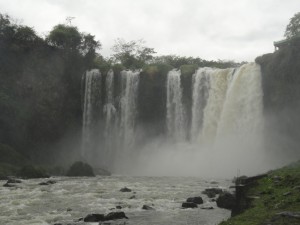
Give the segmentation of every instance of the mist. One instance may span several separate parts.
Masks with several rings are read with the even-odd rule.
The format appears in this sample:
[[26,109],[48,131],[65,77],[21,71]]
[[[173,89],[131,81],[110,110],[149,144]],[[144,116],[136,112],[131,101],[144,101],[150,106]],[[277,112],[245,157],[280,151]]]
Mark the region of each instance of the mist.
[[[143,176],[190,176],[210,178],[230,178],[242,175],[255,175],[285,165],[300,156],[295,149],[297,143],[287,134],[281,133],[282,129],[281,124],[277,122],[279,118],[277,114],[264,110],[263,99],[262,80],[260,66],[254,63],[249,63],[234,69],[200,68],[190,76],[190,86],[183,86],[180,70],[169,71],[165,83],[162,87],[165,91],[165,115],[158,121],[146,124],[141,120],[137,120],[137,116],[142,112],[137,98],[148,90],[138,92],[141,79],[139,72],[131,71],[121,72],[119,96],[113,99],[112,86],[112,71],[106,76],[94,71],[88,73],[98,74],[98,78],[90,83],[90,87],[97,86],[96,81],[102,76],[100,87],[105,88],[110,97],[102,103],[105,110],[110,109],[108,114],[103,114],[103,122],[92,128],[87,125],[84,132],[89,135],[88,140],[93,144],[93,149],[83,149],[89,153],[89,163],[108,169],[117,174]],[[94,103],[90,102],[85,115],[92,115]],[[184,99],[184,93],[190,91],[192,98],[189,104]],[[155,109],[158,103],[154,101],[154,104],[146,107]],[[110,80],[108,88],[103,85],[106,79]],[[90,135],[90,131],[96,132],[97,136]],[[91,94],[92,89],[85,92]],[[95,102],[95,98],[88,97]]]

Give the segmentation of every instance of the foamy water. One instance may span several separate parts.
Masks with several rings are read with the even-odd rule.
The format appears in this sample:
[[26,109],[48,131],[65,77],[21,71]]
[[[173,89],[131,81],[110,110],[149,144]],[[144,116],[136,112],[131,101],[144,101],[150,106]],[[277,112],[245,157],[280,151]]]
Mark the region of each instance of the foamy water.
[[[84,224],[77,220],[91,213],[108,213],[114,211],[119,211],[115,207],[120,205],[125,213],[130,219],[113,223],[115,224],[125,224],[148,225],[152,224],[159,225],[173,224],[206,225],[214,225],[229,217],[230,211],[218,208],[215,203],[201,193],[205,188],[210,187],[220,186],[224,188],[230,186],[230,181],[226,180],[218,180],[218,184],[213,184],[208,180],[197,178],[161,177],[131,177],[121,176],[101,177],[99,176],[94,178],[74,178],[58,177],[50,179],[58,182],[54,184],[46,186],[37,185],[46,179],[41,179],[23,180],[21,184],[18,184],[13,188],[2,187],[5,181],[0,181],[0,217],[1,225],[18,225],[22,224],[35,225],[53,224],[57,223],[68,224]],[[213,206],[214,210],[196,209],[181,209],[181,204],[189,197],[202,196],[204,200],[204,205],[198,206]],[[155,208],[155,211],[146,211],[141,209],[144,204]],[[125,186],[133,190],[131,192],[126,193],[118,191]],[[135,194],[134,200],[129,198]],[[99,224],[97,223],[83,223],[86,224]]]

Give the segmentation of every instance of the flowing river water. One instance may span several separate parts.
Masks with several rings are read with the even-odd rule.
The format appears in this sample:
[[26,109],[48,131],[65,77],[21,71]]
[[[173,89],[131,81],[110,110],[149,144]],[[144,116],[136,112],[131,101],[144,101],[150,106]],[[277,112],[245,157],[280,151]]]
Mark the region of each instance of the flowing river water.
[[[172,225],[176,224],[185,225],[215,225],[226,219],[230,216],[230,211],[216,207],[216,203],[201,193],[204,189],[210,187],[217,187],[228,188],[231,184],[231,180],[216,180],[214,181],[191,177],[147,177],[117,176],[113,176],[99,176],[92,178],[80,178],[58,177],[50,178],[57,183],[45,186],[39,185],[40,182],[47,181],[47,179],[38,179],[22,180],[22,183],[14,185],[17,187],[3,187],[6,181],[0,181],[0,225],[30,225],[79,224],[94,225],[99,223],[86,223],[77,221],[81,218],[92,213],[98,213],[105,214],[116,211],[124,211],[128,219],[103,224],[158,225]],[[194,197],[199,195],[204,199],[204,204],[195,209],[182,209],[181,204],[189,197]],[[129,187],[133,192],[119,192],[122,187]],[[142,205],[147,205],[152,207],[156,210],[143,210]],[[215,209],[200,209],[205,206],[211,206]],[[121,206],[123,209],[116,209],[116,206]]]

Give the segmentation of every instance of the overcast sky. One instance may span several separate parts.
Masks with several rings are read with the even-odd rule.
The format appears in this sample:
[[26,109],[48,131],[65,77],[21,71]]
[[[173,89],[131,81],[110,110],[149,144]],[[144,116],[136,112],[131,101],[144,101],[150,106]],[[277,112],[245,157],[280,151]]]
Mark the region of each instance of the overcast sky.
[[80,31],[93,34],[102,44],[101,53],[105,56],[111,55],[111,48],[116,38],[123,38],[127,41],[140,39],[144,39],[148,47],[152,47],[157,51],[157,55],[170,54],[199,57],[205,59],[216,59],[243,61],[253,61],[256,56],[274,51],[273,41],[282,39],[286,26],[293,15],[300,10],[300,0],[294,0],[0,0],[0,13],[6,13],[16,19],[21,20],[23,24],[33,27],[40,35],[46,35],[57,23],[65,23],[67,17],[76,17],[71,23],[78,27]]

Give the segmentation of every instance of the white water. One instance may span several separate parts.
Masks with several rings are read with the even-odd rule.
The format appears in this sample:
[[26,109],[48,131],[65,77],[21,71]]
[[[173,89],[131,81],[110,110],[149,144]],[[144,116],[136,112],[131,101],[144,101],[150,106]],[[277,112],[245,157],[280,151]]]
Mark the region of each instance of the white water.
[[167,124],[168,135],[178,141],[183,141],[186,137],[186,127],[185,114],[182,102],[182,91],[180,75],[181,75],[180,71],[177,70],[173,70],[168,73],[167,80],[167,101],[166,105],[167,111],[167,116],[166,120]]
[[[154,175],[190,175],[206,177],[231,177],[236,176],[238,169],[242,174],[253,175],[272,168],[266,161],[269,157],[265,153],[263,139],[263,107],[262,100],[263,94],[261,84],[261,76],[260,67],[254,63],[244,65],[237,69],[225,69],[203,68],[198,69],[194,75],[193,82],[193,95],[191,125],[190,130],[185,129],[180,131],[180,135],[173,135],[172,138],[177,138],[175,142],[166,141],[164,138],[153,141],[144,146],[141,152],[139,160],[136,162],[137,166],[132,169],[131,173]],[[167,92],[171,93],[172,99],[176,93],[178,95],[172,106],[168,98],[169,109],[173,106],[172,111],[170,109],[167,119],[167,123],[169,127],[174,127],[175,124],[181,121],[179,116],[169,116],[170,112],[175,112],[177,105],[177,110],[182,108],[181,100],[181,89],[179,84],[174,81],[169,82]],[[178,72],[168,78],[179,81]],[[191,140],[189,141],[183,138],[190,131]],[[180,130],[180,126],[175,129],[173,128],[169,131],[176,133]],[[186,133],[182,135],[182,131]]]
[[129,148],[134,146],[135,140],[135,130],[137,110],[136,108],[137,94],[138,87],[139,81],[139,71],[121,71],[122,85],[122,91],[120,103],[120,126],[119,128],[121,132],[120,135],[123,143],[122,144],[124,148],[128,150]]
[[[4,181],[0,181],[0,225],[52,225],[56,223],[80,225],[86,224],[95,225],[99,223],[90,223],[76,222],[80,218],[84,217],[91,213],[101,213],[105,214],[115,211],[123,211],[130,218],[127,220],[112,222],[113,225],[120,224],[145,225],[180,225],[184,224],[195,225],[214,225],[229,217],[231,211],[218,208],[215,203],[210,201],[207,196],[200,194],[205,188],[214,186],[228,187],[231,182],[224,180],[217,180],[220,184],[211,184],[209,179],[208,181],[198,178],[166,177],[130,177],[110,176],[112,177],[76,178],[59,177],[53,178],[58,183],[47,186],[41,186],[37,184],[45,180],[39,179],[23,180],[21,184],[17,184],[15,188],[9,188],[3,187]],[[189,197],[202,196],[204,200],[204,206],[214,206],[213,210],[200,209],[201,205],[196,209],[181,209],[181,204]],[[141,209],[144,204],[148,205],[156,209],[153,211],[146,211]],[[118,191],[125,186],[133,190],[133,192],[125,193]],[[114,209],[117,206],[122,206],[121,210]],[[133,199],[128,199],[133,195],[137,197]]]
[[104,140],[104,149],[105,153],[102,155],[106,158],[105,159],[103,163],[105,167],[107,167],[112,163],[114,156],[114,152],[113,150],[115,145],[114,144],[115,142],[114,137],[116,126],[116,119],[115,121],[116,113],[116,109],[114,105],[114,82],[113,84],[114,76],[114,72],[110,69],[107,74],[106,81],[106,101],[104,106],[103,109],[105,119]]
[[90,153],[92,140],[92,133],[93,111],[93,107],[95,104],[93,101],[94,95],[97,90],[94,84],[97,80],[97,82],[101,81],[101,75],[99,71],[100,70],[95,69],[93,70],[87,71],[85,75],[85,88],[84,103],[83,116],[82,137],[82,158],[88,158],[90,157]]
[[208,97],[209,85],[210,74],[214,71],[212,68],[208,68],[204,67],[206,68],[201,68],[196,71],[196,72],[193,76],[193,96],[192,94],[193,101],[192,110],[191,127],[191,131],[190,136],[193,141],[198,138],[200,130],[202,129],[203,119],[203,111],[206,105]]

